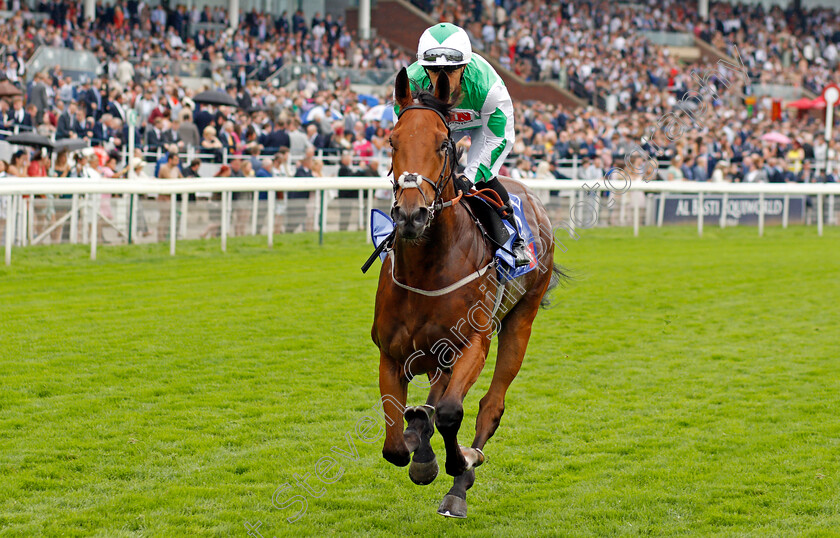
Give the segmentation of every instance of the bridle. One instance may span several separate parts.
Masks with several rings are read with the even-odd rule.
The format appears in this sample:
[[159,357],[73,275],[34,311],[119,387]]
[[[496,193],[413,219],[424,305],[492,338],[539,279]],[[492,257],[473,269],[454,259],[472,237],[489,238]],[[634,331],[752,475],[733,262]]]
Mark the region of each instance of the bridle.
[[[436,109],[428,106],[420,105],[412,105],[401,109],[397,117],[398,119],[406,112],[410,110],[428,110],[437,114],[447,129],[447,137],[444,143],[446,152],[442,169],[436,182],[423,175],[404,171],[393,183],[394,201],[392,211],[398,207],[399,198],[397,194],[398,187],[404,190],[400,194],[400,198],[406,189],[418,189],[428,210],[426,222],[424,228],[429,226],[436,212],[456,204],[460,201],[462,193],[452,200],[446,201],[441,201],[442,192],[454,175],[456,163],[456,154],[455,145],[451,137],[451,131],[444,115]],[[431,204],[420,186],[423,182],[427,183],[434,189],[435,195]]]

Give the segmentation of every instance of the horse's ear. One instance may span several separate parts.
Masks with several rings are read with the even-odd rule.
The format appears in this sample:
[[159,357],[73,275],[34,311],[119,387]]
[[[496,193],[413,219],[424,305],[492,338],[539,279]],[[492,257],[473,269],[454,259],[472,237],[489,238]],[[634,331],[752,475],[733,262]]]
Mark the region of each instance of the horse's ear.
[[442,72],[438,77],[437,83],[434,89],[434,93],[435,97],[445,103],[449,103],[450,97],[450,89],[449,78]]
[[401,109],[411,105],[413,101],[409,84],[409,80],[406,68],[402,67],[396,77],[394,99]]

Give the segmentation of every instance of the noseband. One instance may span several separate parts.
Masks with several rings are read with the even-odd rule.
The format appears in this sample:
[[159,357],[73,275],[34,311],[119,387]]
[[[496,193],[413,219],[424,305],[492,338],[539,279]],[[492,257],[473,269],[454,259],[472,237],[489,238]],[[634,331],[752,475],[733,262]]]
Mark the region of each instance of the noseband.
[[[406,112],[413,109],[434,111],[439,117],[447,129],[447,138],[445,142],[445,154],[443,166],[436,182],[421,174],[404,171],[393,183],[394,199],[392,210],[398,207],[398,198],[396,193],[398,189],[418,189],[428,210],[428,216],[425,226],[427,226],[434,217],[435,213],[458,202],[461,198],[461,194],[454,199],[445,202],[440,199],[443,190],[454,174],[455,166],[455,146],[452,140],[447,120],[442,113],[434,108],[422,105],[412,105],[399,110],[398,119]],[[431,204],[420,187],[423,181],[427,183],[434,189],[435,195]]]

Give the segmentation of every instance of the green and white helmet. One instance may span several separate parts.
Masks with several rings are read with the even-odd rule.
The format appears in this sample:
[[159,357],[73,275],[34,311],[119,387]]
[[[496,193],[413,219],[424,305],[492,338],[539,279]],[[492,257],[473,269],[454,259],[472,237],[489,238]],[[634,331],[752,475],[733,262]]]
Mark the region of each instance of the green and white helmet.
[[419,40],[417,58],[420,65],[425,67],[438,66],[463,65],[470,62],[472,53],[469,37],[463,29],[451,23],[441,23],[433,26],[424,31]]

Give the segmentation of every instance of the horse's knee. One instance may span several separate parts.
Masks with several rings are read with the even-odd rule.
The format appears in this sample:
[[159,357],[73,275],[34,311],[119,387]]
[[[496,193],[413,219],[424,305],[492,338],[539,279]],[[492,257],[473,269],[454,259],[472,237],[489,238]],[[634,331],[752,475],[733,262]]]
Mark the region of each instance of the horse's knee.
[[457,432],[461,424],[464,415],[463,406],[459,403],[440,402],[437,408],[435,418],[437,429],[443,434],[450,432]]

